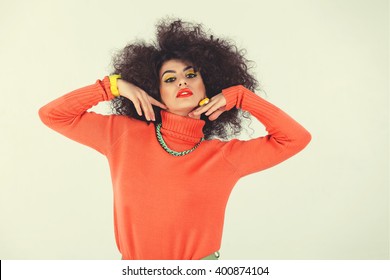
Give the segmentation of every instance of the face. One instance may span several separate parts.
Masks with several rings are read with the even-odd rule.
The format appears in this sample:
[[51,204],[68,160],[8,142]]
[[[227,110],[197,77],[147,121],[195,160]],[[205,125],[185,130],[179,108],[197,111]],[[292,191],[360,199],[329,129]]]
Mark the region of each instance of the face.
[[206,97],[206,90],[200,73],[189,63],[180,60],[172,59],[174,60],[169,60],[163,63],[159,73],[160,81],[160,93],[162,101],[168,108],[168,111],[175,114],[183,116],[187,116],[192,110],[198,106],[199,101]]

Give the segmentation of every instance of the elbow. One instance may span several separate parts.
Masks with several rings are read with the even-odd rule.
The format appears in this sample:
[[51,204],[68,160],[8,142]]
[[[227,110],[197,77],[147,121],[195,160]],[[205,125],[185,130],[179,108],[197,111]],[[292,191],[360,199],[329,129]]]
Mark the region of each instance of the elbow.
[[41,107],[38,112],[38,114],[41,120],[45,125],[50,127],[51,122],[50,119],[50,107],[49,109],[47,105],[42,107]]
[[303,140],[306,144],[306,145],[311,142],[312,137],[309,131],[305,130],[303,134],[304,134],[302,138],[303,138]]
[[46,108],[44,107],[46,106],[42,107],[41,107],[38,112],[38,114],[41,120],[44,124],[47,124],[49,118],[48,117],[48,113]]
[[311,141],[312,137],[310,133],[305,129],[304,128],[297,139],[297,145],[298,145],[300,150],[304,149]]

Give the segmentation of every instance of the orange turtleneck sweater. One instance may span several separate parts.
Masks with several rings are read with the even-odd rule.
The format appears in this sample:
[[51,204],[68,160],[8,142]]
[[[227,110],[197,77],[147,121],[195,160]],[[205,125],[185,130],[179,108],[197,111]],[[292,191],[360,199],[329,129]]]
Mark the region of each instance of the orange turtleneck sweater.
[[[249,112],[265,125],[269,135],[246,141],[242,141],[235,139],[230,141],[210,140],[203,141],[198,148],[186,156],[174,157],[163,150],[156,138],[155,125],[123,116],[114,115],[106,116],[86,111],[99,102],[112,100],[109,80],[106,76],[102,81],[98,80],[95,84],[73,91],[53,101],[40,109],[39,113],[42,121],[51,128],[72,139],[95,149],[107,157],[111,171],[114,199],[114,220],[116,243],[124,259],[200,259],[220,249],[226,204],[232,189],[240,178],[251,173],[260,171],[280,163],[303,149],[311,139],[310,134],[299,124],[281,110],[242,86],[235,86],[222,90],[227,102],[227,110],[235,106]],[[162,127],[161,132],[166,143],[173,150],[180,151],[192,148],[203,135],[204,121],[176,115],[162,111]]]

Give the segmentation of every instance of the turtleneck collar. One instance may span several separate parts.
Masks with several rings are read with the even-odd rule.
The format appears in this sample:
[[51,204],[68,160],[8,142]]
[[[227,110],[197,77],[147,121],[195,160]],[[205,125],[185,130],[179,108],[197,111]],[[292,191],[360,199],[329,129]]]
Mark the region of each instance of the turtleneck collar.
[[175,137],[175,138],[194,143],[198,143],[203,136],[204,136],[203,132],[203,128],[205,124],[205,120],[195,119],[178,115],[162,110],[161,109],[162,125],[161,132],[163,135],[167,135]]

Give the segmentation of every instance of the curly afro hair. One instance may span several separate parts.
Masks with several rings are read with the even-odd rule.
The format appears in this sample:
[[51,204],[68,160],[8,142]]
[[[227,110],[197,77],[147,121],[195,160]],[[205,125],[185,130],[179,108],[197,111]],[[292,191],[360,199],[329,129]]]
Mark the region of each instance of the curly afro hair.
[[[161,101],[159,90],[159,70],[164,62],[171,59],[177,59],[191,63],[200,70],[206,90],[206,94],[210,98],[218,94],[224,89],[234,85],[241,85],[253,91],[257,88],[258,83],[254,76],[249,73],[251,62],[244,57],[246,51],[238,49],[233,43],[225,39],[217,38],[205,31],[202,25],[185,22],[181,20],[160,20],[157,26],[156,42],[149,44],[142,42],[130,43],[113,58],[114,73],[121,75],[123,79],[134,84],[142,89],[155,99]],[[238,135],[242,129],[241,121],[243,117],[248,118],[250,114],[234,108],[219,116],[217,120],[211,121],[205,116],[200,117],[207,122],[203,128],[206,139],[216,138],[225,139]],[[125,97],[119,97],[112,100],[111,106],[114,113],[131,117],[147,122],[144,116],[138,116],[132,102]],[[161,122],[160,107],[153,106],[157,122]]]

